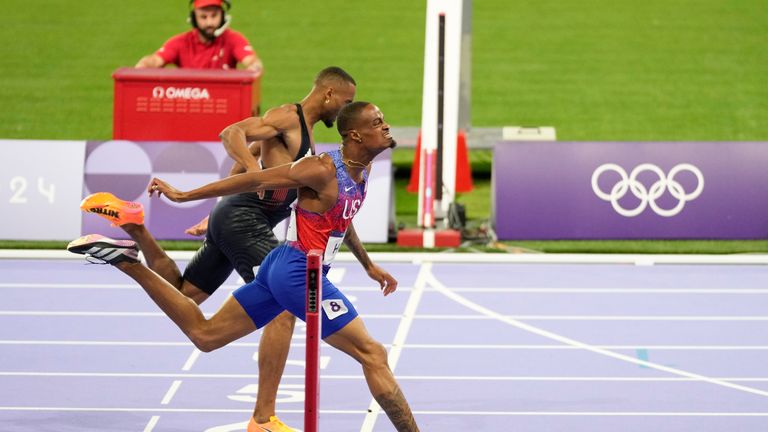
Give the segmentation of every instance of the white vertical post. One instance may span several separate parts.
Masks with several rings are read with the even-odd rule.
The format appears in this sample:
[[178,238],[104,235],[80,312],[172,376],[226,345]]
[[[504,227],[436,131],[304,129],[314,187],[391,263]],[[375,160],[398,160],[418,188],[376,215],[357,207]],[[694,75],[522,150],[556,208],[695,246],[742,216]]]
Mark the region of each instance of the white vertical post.
[[462,22],[460,72],[459,109],[459,113],[458,128],[467,131],[471,128],[471,57],[472,23],[472,0],[463,0],[462,17]]
[[[464,0],[428,0],[426,17],[424,71],[421,132],[420,179],[418,218],[420,227],[429,228],[434,227],[434,216],[430,225],[430,216],[434,215],[438,219],[443,218],[447,212],[449,205],[455,200],[457,147],[460,95],[463,20]],[[427,160],[439,153],[442,157],[434,161],[441,166],[437,172],[442,174],[435,185],[426,185],[428,164]],[[440,60],[440,27],[441,15],[444,20],[443,47],[443,58]],[[427,209],[434,198],[433,212]],[[438,152],[438,142],[441,138],[443,147]],[[442,133],[438,138],[438,131],[441,127]],[[440,99],[442,107],[438,106]]]

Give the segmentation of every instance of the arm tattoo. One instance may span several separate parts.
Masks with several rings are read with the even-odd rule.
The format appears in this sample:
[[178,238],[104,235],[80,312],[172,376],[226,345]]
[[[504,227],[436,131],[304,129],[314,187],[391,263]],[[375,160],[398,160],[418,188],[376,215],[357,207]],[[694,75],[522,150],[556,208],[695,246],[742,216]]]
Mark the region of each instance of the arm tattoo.
[[375,396],[376,400],[385,412],[398,432],[418,432],[419,430],[408,404],[398,385],[391,393],[380,394]]
[[371,261],[362,243],[356,233],[353,224],[350,224],[348,228],[344,239],[344,243],[366,270],[370,267]]

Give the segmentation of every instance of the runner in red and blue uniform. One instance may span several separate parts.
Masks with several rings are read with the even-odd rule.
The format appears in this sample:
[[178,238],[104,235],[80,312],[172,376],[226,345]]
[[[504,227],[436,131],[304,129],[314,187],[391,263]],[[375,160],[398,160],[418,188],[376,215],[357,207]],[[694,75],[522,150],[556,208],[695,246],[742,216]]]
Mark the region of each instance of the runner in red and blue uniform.
[[321,305],[323,309],[322,338],[327,337],[345,326],[358,315],[352,303],[325,276],[348,231],[352,231],[351,237],[357,237],[352,226],[352,219],[359,209],[365,197],[367,185],[368,169],[362,169],[362,179],[357,183],[349,174],[340,149],[324,154],[334,163],[337,187],[337,198],[334,206],[320,214],[296,205],[291,216],[287,242],[269,254],[262,264],[254,282],[256,288],[246,285],[236,290],[233,295],[260,329],[285,309],[304,320],[307,253],[314,248],[324,251],[323,262],[323,299]]
[[249,172],[229,177],[188,192],[179,191],[160,179],[154,178],[148,188],[150,195],[157,192],[178,203],[244,192],[298,187],[298,200],[293,215],[290,242],[270,252],[262,264],[254,281],[237,289],[210,319],[206,319],[197,305],[138,261],[134,244],[125,241],[89,240],[89,236],[73,241],[68,248],[72,252],[100,257],[137,281],[153,300],[177,325],[201,351],[212,351],[263,327],[286,309],[303,320],[306,282],[306,252],[311,249],[324,249],[322,338],[330,345],[350,355],[361,364],[370,391],[397,430],[412,432],[419,430],[409,406],[387,362],[387,353],[383,345],[372,338],[351,303],[324,275],[343,241],[363,266],[370,277],[378,282],[385,296],[397,290],[397,282],[389,273],[372,262],[356,234],[352,222],[363,201],[372,160],[383,151],[396,145],[379,107],[367,102],[355,102],[344,107],[338,115],[337,126],[343,140],[340,150],[304,158],[298,161],[262,171]]

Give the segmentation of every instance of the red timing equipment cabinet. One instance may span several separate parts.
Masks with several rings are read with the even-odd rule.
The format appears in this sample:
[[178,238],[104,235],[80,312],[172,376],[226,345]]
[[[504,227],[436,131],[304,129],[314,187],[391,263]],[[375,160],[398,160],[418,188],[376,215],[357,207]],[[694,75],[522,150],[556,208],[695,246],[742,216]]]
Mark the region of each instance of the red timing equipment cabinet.
[[183,69],[174,68],[152,69],[119,68],[113,73],[114,89],[113,139],[140,141],[219,141],[218,135],[226,126],[251,116],[253,107],[259,104],[254,102],[254,85],[258,87],[258,79],[254,84],[254,76],[251,72],[235,70]]

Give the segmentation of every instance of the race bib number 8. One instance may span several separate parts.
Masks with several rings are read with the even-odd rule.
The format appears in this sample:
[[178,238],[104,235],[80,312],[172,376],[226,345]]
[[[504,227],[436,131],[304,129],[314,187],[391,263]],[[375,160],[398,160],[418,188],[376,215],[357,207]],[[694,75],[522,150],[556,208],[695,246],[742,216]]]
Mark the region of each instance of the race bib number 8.
[[328,300],[322,300],[322,307],[326,314],[329,320],[332,320],[339,316],[344,314],[348,312],[348,309],[342,300],[334,299]]

